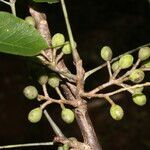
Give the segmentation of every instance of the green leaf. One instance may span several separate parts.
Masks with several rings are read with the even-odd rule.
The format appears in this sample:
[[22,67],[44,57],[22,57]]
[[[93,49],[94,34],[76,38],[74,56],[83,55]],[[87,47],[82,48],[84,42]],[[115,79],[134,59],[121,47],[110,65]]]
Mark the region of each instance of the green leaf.
[[26,56],[34,56],[40,53],[41,51],[42,50],[48,48],[48,46],[45,40],[44,39],[33,26],[30,25],[23,20],[19,18],[18,18],[11,14],[6,12],[2,12],[1,10],[0,15],[0,52],[5,53],[17,55]]
[[57,3],[61,0],[34,0],[32,1],[39,2],[46,2],[50,4]]

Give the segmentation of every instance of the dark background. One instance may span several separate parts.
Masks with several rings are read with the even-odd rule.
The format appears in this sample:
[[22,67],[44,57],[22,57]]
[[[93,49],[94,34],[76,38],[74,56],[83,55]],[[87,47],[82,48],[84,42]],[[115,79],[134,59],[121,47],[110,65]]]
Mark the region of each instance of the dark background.
[[[78,0],[68,0],[67,5],[74,35],[77,43],[78,43],[78,50],[84,61],[84,65],[87,70],[104,62],[100,58],[98,49],[105,45],[111,46],[114,52],[114,56],[116,56],[131,49],[138,47],[149,42],[150,30],[150,5],[147,0],[104,0],[106,1],[98,0],[88,0],[84,1]],[[26,85],[35,83],[32,79],[35,73],[31,72],[30,70],[28,59],[20,57],[2,54],[0,56],[0,138],[0,145],[14,144],[19,143],[37,142],[50,141],[55,135],[44,117],[40,123],[34,125],[28,122],[27,117],[29,111],[38,106],[37,102],[26,100],[21,92]],[[122,106],[125,111],[125,116],[123,120],[118,122],[115,121],[110,117],[109,112],[110,104],[100,105],[99,101],[89,104],[89,112],[97,134],[102,144],[103,150],[130,150],[134,149],[139,150],[146,150],[150,149],[150,103],[148,99],[147,105],[143,107],[139,107],[132,103],[131,96],[130,94],[120,94],[113,97],[114,101],[119,99],[118,103]],[[66,34],[65,23],[62,14],[60,5],[58,4],[50,5],[44,4],[42,6],[37,4],[37,7],[47,14],[50,27],[52,34],[59,32]],[[61,129],[64,131],[65,135],[69,137],[74,136],[81,139],[80,131],[77,127],[76,122],[72,125],[67,125],[62,122],[58,114],[60,114],[59,107],[52,105],[48,109],[52,116],[56,121]],[[86,89],[90,89],[107,79],[105,78],[107,71],[102,69],[102,72],[98,72],[98,74],[87,80]],[[17,0],[17,13],[19,17],[24,18],[28,15],[28,6],[34,4],[24,0]],[[9,10],[9,8],[0,2],[0,10]],[[29,148],[32,149],[40,149],[44,150],[51,149],[56,149],[53,147],[41,147],[37,148]],[[149,100],[149,88],[146,88],[144,92],[147,94]],[[147,79],[149,80],[148,75],[147,73]]]

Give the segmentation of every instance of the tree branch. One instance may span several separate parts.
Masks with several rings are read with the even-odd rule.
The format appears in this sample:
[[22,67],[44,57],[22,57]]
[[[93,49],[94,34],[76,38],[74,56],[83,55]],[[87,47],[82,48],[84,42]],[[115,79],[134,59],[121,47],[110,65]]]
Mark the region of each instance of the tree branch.
[[[87,149],[88,150],[101,150],[101,148],[99,144],[92,124],[89,118],[87,111],[87,109],[84,109],[84,113],[83,116],[82,115],[78,116],[80,114],[76,112],[82,111],[82,107],[81,107],[77,110],[79,111],[75,111],[77,120],[81,130],[84,135],[83,137],[86,142],[81,144],[86,145]],[[67,87],[69,86],[63,86],[64,93],[67,99],[71,100],[70,99],[74,96],[75,100],[71,101],[74,102],[79,101],[81,106],[83,104],[83,100],[81,99],[80,94],[82,92],[84,83],[84,70],[82,66],[82,60],[80,60],[80,57],[76,56],[75,57],[77,58],[75,58],[77,73],[77,77],[75,81],[77,82],[77,87],[76,85],[74,90],[73,88],[72,90],[72,86],[69,85],[71,88]],[[43,35],[48,35],[44,33],[47,32],[49,33],[48,25],[44,26],[46,27],[42,29],[39,28],[43,27],[38,25],[38,24],[41,24],[41,21],[37,19],[38,20],[37,23],[38,29],[42,36]],[[33,17],[38,18],[40,18],[41,16],[42,15],[42,20],[45,15],[42,14],[41,14],[30,8],[30,11]],[[64,63],[62,63],[63,60],[56,66],[60,69],[65,69],[66,67]],[[79,149],[79,147],[72,147],[75,149]],[[67,80],[66,82],[65,81],[66,85],[68,84]],[[87,104],[84,104],[85,107],[87,107]],[[82,117],[84,117],[82,120],[81,116]],[[43,21],[46,22],[46,20]],[[47,37],[43,36],[44,37],[46,38]],[[49,67],[50,69],[52,68],[50,67]],[[70,90],[71,92],[71,93],[69,92]],[[86,127],[86,128],[83,127],[87,126]],[[60,65],[59,67],[57,66]]]

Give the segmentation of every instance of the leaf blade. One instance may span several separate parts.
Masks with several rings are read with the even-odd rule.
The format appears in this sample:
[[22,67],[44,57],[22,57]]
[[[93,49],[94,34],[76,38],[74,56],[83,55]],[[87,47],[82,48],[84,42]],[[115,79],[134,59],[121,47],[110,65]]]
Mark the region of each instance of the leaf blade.
[[34,56],[40,53],[41,51],[42,50],[48,48],[48,45],[44,39],[37,31],[34,27],[30,25],[23,20],[19,18],[18,18],[11,14],[6,12],[1,11],[0,14],[0,52],[5,53],[17,55],[26,56]]

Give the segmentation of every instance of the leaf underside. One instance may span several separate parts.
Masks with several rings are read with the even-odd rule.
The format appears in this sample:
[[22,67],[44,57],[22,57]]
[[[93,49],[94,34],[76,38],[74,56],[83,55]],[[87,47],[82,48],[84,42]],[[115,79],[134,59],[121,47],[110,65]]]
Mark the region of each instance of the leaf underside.
[[38,54],[43,50],[49,47],[44,39],[33,26],[30,25],[23,20],[9,13],[0,11],[0,52],[17,55],[26,56],[34,56]]
[[46,2],[50,4],[57,3],[61,1],[59,0],[34,0],[32,1],[39,2]]

